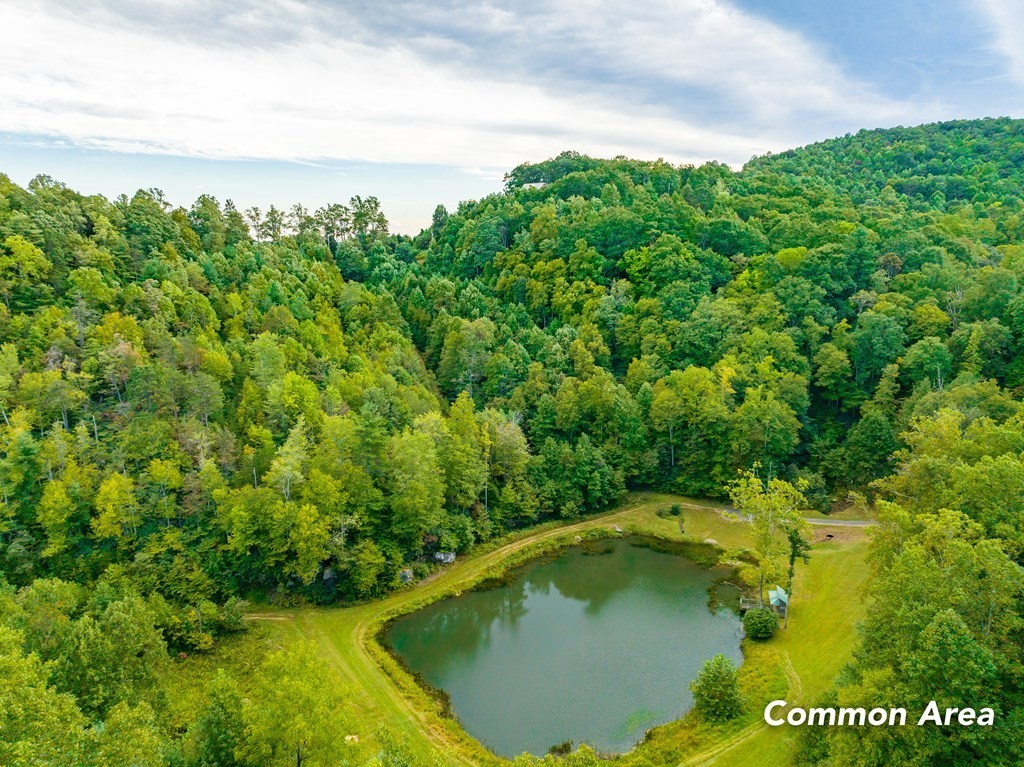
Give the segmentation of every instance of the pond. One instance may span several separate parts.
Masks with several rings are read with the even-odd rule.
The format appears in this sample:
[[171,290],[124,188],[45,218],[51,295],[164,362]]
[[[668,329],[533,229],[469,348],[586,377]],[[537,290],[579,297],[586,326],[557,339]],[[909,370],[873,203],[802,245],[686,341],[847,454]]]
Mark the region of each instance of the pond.
[[705,660],[720,652],[740,663],[741,623],[733,609],[711,610],[708,592],[722,572],[703,568],[683,556],[661,553],[622,539],[568,549],[553,559],[535,561],[515,570],[500,588],[467,593],[434,604],[393,622],[385,638],[413,671],[450,695],[453,710],[466,730],[495,753],[510,757],[526,751],[540,756],[562,742],[587,743],[604,753],[629,751],[650,727],[678,718],[693,706],[689,686]]

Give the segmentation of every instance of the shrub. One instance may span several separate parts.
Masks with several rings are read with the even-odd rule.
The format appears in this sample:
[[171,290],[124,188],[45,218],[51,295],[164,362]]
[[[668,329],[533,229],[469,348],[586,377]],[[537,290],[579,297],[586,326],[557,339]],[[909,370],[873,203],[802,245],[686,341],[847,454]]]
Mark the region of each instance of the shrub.
[[668,507],[662,507],[657,510],[656,516],[663,519],[674,518],[680,517],[682,514],[682,506],[679,504],[673,504]]
[[695,709],[707,720],[714,722],[730,720],[742,712],[742,699],[739,691],[737,670],[734,662],[720,654],[705,662],[703,668],[695,681],[691,683],[690,688],[694,696]]
[[568,740],[561,743],[551,746],[548,751],[548,754],[556,756],[566,756],[572,753],[573,742],[572,740]]
[[747,611],[743,618],[743,624],[747,636],[754,640],[765,641],[771,638],[778,628],[778,616],[768,608],[756,608]]

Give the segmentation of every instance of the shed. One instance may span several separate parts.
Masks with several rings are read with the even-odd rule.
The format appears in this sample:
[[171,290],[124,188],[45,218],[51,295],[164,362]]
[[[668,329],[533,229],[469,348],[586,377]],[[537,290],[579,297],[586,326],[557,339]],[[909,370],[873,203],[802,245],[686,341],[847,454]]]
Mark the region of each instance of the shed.
[[786,591],[777,586],[769,591],[769,602],[771,609],[780,615],[785,616],[788,609],[788,605],[789,597]]

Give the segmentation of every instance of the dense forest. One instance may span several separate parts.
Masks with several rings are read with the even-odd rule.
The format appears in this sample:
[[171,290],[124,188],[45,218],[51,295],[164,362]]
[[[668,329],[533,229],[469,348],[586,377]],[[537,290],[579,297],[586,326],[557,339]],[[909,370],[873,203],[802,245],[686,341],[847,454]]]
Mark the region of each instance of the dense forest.
[[[751,161],[740,172],[715,162],[698,167],[567,154],[511,170],[502,193],[434,212],[431,226],[414,238],[392,234],[377,199],[360,197],[316,210],[245,210],[203,195],[189,208],[173,208],[156,189],[106,201],[40,176],[23,189],[0,174],[0,759],[16,765],[56,764],[42,754],[74,749],[78,765],[295,763],[273,721],[245,708],[227,679],[211,692],[211,708],[183,734],[164,722],[154,671],[170,654],[208,651],[222,633],[241,630],[241,598],[335,603],[376,597],[430,571],[439,552],[460,552],[518,527],[597,512],[637,487],[720,498],[741,470],[797,482],[820,510],[851,502],[877,505],[883,522],[873,548],[872,610],[857,659],[836,688],[838,699],[900,704],[946,689],[952,701],[979,695],[1003,714],[994,728],[891,737],[858,728],[807,741],[806,758],[841,764],[1016,764],[1021,760],[1024,696],[1021,636],[1024,542],[1024,121],[995,119],[870,131]],[[310,659],[297,652],[270,658],[261,676],[315,680]],[[233,733],[246,747],[224,750],[214,731]]]

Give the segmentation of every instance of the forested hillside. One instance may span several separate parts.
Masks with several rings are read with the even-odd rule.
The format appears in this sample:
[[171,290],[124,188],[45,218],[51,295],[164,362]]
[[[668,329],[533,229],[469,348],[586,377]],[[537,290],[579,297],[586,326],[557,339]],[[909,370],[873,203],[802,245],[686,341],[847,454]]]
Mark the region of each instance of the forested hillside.
[[[1020,697],[1021,561],[1024,556],[1024,353],[1024,121],[997,119],[867,132],[751,161],[742,171],[567,154],[512,170],[503,193],[434,213],[432,226],[414,238],[393,235],[373,197],[322,208],[243,212],[204,195],[189,208],[173,208],[155,189],[108,201],[40,176],[23,189],[0,175],[0,429],[0,654],[86,719],[133,720],[142,705],[159,707],[147,685],[154,656],[208,649],[218,633],[239,628],[238,597],[299,598],[322,604],[374,597],[430,570],[435,552],[460,552],[514,528],[603,509],[632,487],[719,497],[742,469],[801,482],[809,501],[824,511],[855,493],[881,501],[895,532],[878,551],[880,610],[846,690],[924,684],[884,649],[883,629],[930,635],[934,654],[974,641],[987,689],[1008,707]],[[962,601],[922,591],[927,608],[899,617],[903,585],[957,578]],[[959,547],[956,569],[934,541],[936,525],[951,532]],[[983,605],[971,600],[985,578],[993,596]],[[960,746],[981,753],[996,746],[983,739]],[[175,740],[156,723],[152,738]],[[837,740],[836,754],[861,747]],[[31,664],[56,663],[48,676]]]

